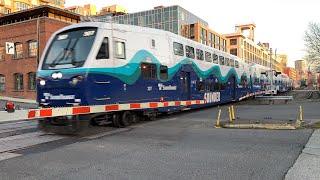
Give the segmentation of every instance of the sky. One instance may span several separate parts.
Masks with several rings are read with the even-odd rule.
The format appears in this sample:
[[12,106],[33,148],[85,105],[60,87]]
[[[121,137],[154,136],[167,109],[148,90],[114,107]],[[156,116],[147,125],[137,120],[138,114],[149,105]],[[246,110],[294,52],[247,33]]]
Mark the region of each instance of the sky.
[[210,28],[220,34],[226,34],[235,32],[235,25],[254,22],[256,24],[255,35],[255,42],[269,42],[272,49],[277,49],[277,54],[288,54],[289,66],[294,67],[294,61],[297,60],[302,59],[304,55],[304,33],[307,28],[309,22],[320,22],[320,15],[319,10],[320,4],[320,0],[270,0],[266,1],[252,0],[195,0],[122,0],[66,0],[65,8],[66,7],[77,5],[93,4],[97,6],[97,10],[99,10],[103,7],[111,5],[117,4],[127,9],[129,13],[137,12],[152,9],[156,6],[164,5],[165,6],[178,5],[189,11],[208,22]]

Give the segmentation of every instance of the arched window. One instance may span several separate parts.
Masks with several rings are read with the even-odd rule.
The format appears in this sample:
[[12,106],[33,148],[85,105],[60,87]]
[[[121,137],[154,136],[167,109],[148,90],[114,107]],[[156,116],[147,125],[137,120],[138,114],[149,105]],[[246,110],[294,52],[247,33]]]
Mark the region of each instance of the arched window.
[[14,85],[14,90],[19,90],[17,91],[25,89],[23,87],[23,74],[17,73],[15,74],[14,75],[14,81],[15,85],[14,83],[15,87]]
[[31,72],[29,73],[28,74],[28,90],[35,90],[36,88],[36,73],[35,72]]
[[5,82],[6,80],[4,75],[0,74],[0,92],[4,92],[5,90]]

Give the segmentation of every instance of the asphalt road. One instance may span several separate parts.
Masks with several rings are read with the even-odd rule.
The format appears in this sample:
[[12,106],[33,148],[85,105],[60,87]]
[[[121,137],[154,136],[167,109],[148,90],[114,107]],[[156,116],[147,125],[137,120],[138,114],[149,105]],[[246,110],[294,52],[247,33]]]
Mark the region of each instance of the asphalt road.
[[[175,115],[156,121],[135,125],[131,131],[121,133],[92,140],[81,138],[68,138],[61,141],[52,142],[24,150],[14,151],[20,156],[0,162],[0,171],[1,179],[266,179],[283,179],[286,173],[296,160],[311,134],[312,130],[305,129],[299,130],[254,130],[216,129],[212,128],[218,107]],[[225,111],[227,107],[220,107]]]

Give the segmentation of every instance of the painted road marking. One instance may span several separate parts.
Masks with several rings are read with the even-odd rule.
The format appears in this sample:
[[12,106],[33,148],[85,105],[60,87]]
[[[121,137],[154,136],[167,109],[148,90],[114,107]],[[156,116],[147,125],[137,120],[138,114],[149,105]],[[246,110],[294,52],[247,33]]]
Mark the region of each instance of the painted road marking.
[[0,153],[0,161],[1,161],[13,158],[20,156],[21,156],[21,154],[11,153],[5,152],[7,153]]

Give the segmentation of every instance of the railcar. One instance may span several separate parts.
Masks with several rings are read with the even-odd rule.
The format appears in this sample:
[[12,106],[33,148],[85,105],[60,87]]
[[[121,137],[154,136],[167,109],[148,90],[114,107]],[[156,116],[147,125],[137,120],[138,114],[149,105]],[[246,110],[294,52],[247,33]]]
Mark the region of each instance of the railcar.
[[[264,94],[265,75],[260,74],[265,68],[257,65],[251,67],[238,57],[182,37],[166,31],[135,26],[100,22],[88,22],[71,25],[54,33],[46,46],[37,71],[38,84],[37,89],[37,100],[41,108],[48,109],[54,109],[58,115],[49,115],[39,120],[39,125],[43,130],[50,131],[54,128],[64,128],[76,131],[91,124],[98,124],[104,121],[111,122],[118,127],[124,127],[135,121],[140,117],[147,119],[153,119],[159,113],[167,113],[215,105],[244,99],[257,94]],[[85,107],[80,110],[76,109],[71,112],[67,109],[64,114],[58,109],[63,107]]]

